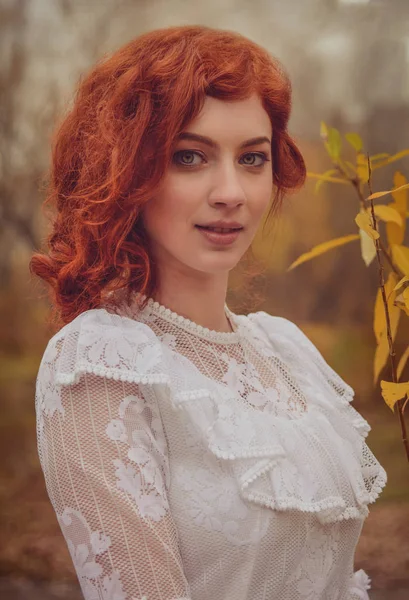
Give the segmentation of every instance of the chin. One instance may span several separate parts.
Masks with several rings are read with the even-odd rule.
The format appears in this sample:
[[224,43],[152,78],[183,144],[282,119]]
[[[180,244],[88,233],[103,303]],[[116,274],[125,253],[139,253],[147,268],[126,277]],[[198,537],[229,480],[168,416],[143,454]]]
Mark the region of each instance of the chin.
[[194,264],[187,265],[194,269],[205,273],[214,274],[223,273],[231,270],[236,267],[241,257],[230,257],[218,255],[212,260],[197,262]]

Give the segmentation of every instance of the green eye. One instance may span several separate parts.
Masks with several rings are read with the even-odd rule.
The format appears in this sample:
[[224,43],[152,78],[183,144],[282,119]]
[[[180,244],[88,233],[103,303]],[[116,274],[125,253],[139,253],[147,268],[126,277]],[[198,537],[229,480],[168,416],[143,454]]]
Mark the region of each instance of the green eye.
[[253,152],[251,153],[247,153],[247,154],[243,156],[247,157],[246,156],[258,157],[262,159],[262,163],[257,165],[253,164],[253,163],[246,166],[251,166],[257,168],[264,166],[264,164],[270,160],[265,153]]
[[184,155],[196,155],[200,157],[201,157],[201,154],[195,151],[191,150],[183,150],[176,152],[173,157],[173,161],[177,164],[184,166],[190,167],[191,166],[198,166],[192,162],[187,161],[189,162],[180,161],[179,158],[180,157]]
[[[180,166],[189,168],[194,167],[199,165],[201,163],[194,163],[193,159],[186,162],[180,159],[185,155],[193,157],[195,155],[200,157],[204,162],[204,156],[200,152],[192,150],[181,150],[176,152],[173,156],[173,162]],[[265,153],[259,152],[250,152],[243,155],[242,159],[248,157],[254,157],[262,159],[262,161],[260,164],[248,163],[241,163],[247,166],[258,169],[262,168],[266,162],[270,162],[270,160]]]

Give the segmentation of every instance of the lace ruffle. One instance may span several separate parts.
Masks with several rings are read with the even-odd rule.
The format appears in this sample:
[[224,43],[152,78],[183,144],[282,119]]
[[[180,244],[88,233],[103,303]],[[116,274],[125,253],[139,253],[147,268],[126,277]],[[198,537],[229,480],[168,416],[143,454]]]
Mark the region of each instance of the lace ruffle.
[[59,354],[56,364],[55,380],[57,384],[68,385],[78,382],[82,373],[93,373],[100,376],[131,382],[149,384],[169,384],[170,378],[165,368],[161,345],[153,331],[144,323],[108,312],[105,308],[85,311],[58,332],[50,342],[45,352],[44,360],[47,360],[48,353],[56,350]]
[[367,505],[375,501],[386,481],[386,474],[365,443],[368,463],[363,462],[363,438],[355,428],[339,415],[334,414],[329,418],[321,412],[319,406],[311,404],[302,417],[285,419],[238,405],[237,400],[221,392],[211,393],[193,389],[190,393],[176,394],[173,398],[175,405],[182,409],[196,428],[199,435],[206,440],[209,450],[220,459],[231,463],[241,496],[248,501],[277,510],[298,510],[315,514],[322,524],[353,518],[365,518],[368,513]]
[[[240,401],[228,387],[206,377],[188,360],[160,341],[147,324],[99,309],[84,312],[61,331],[55,340],[58,347],[56,382],[63,385],[76,383],[83,372],[91,372],[101,376],[147,384],[164,384],[168,388],[170,401],[196,430],[197,434],[219,460],[229,462],[241,496],[247,501],[276,510],[297,510],[316,514],[321,523],[366,517],[368,513],[367,505],[375,501],[386,482],[386,473],[363,440],[370,429],[366,421],[349,404],[353,394],[335,392],[334,384],[325,383],[325,378],[306,353],[296,354],[294,338],[285,333],[284,326],[268,333],[264,350],[286,362],[308,401],[308,410],[295,418],[280,416],[251,407]],[[259,341],[266,336],[266,327],[253,332]],[[264,318],[267,329],[278,322]]]
[[359,571],[354,572],[351,578],[350,588],[349,591],[352,596],[353,600],[370,600],[367,590],[371,589],[371,579],[363,569],[357,570]]
[[387,481],[387,474],[365,442],[371,426],[351,405],[354,392],[325,361],[310,341],[304,343],[302,332],[291,321],[261,313],[255,313],[249,318],[238,317],[254,325],[249,331],[264,349],[267,356],[278,358],[285,363],[307,399],[308,409],[303,415],[294,417],[289,413],[287,418],[251,408],[239,401],[230,390],[215,382],[211,382],[191,369],[184,369],[183,391],[175,393],[176,386],[171,384],[173,403],[184,411],[215,456],[222,460],[230,461],[242,497],[247,500],[276,510],[298,510],[315,514],[322,524],[349,519],[362,519],[368,515],[368,505],[376,500]]

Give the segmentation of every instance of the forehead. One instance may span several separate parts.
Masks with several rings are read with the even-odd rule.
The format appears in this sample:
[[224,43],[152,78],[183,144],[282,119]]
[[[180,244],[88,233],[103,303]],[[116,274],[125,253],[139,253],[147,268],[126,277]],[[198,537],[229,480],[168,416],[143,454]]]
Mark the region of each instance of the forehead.
[[272,134],[272,127],[270,117],[263,106],[261,99],[257,94],[253,94],[251,97],[241,100],[228,101],[206,96],[204,104],[200,113],[184,129],[184,131],[206,134],[210,136],[221,137],[225,134],[236,134],[240,139]]

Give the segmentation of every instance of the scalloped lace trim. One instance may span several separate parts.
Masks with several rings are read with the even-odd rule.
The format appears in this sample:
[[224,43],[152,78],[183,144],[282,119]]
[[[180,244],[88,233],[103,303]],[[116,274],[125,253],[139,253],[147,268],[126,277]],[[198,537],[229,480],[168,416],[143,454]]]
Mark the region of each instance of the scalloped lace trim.
[[[314,477],[314,468],[309,469],[307,479],[301,471],[299,463],[287,448],[283,438],[272,444],[262,444],[266,434],[251,421],[245,412],[232,414],[225,400],[203,388],[175,395],[173,399],[177,408],[183,408],[202,433],[211,452],[219,458],[232,462],[242,497],[252,502],[277,510],[298,510],[317,514],[318,519],[324,524],[346,520],[366,518],[369,513],[367,505],[374,502],[378,497],[387,481],[386,472],[380,464],[372,463],[371,468],[377,472],[368,473],[369,477],[376,475],[369,492],[365,486],[365,465],[359,462],[359,457],[343,453],[339,445],[333,445],[330,461],[339,460],[339,468],[345,472],[344,485],[351,488],[355,505],[347,505],[336,486],[336,479]],[[311,428],[310,439],[314,440],[318,435],[323,444],[328,437],[322,437],[325,425],[330,426],[330,420],[320,420],[316,408],[312,408],[302,416],[292,420],[286,436],[293,437],[289,445],[299,449],[305,442],[300,439],[297,446],[294,435],[300,435],[293,429],[298,426],[306,439],[305,430]],[[268,425],[271,437],[283,427],[289,427],[288,422],[275,417]],[[314,446],[309,446],[307,456],[314,457]],[[322,498],[321,487],[328,490],[328,495]],[[354,440],[363,439],[357,429]],[[295,489],[301,497],[296,497]],[[331,494],[331,488],[337,493]]]
[[57,372],[55,378],[56,384],[68,385],[79,382],[82,373],[90,373],[111,379],[125,381],[132,383],[155,384],[161,383],[166,384],[170,384],[170,376],[164,373],[148,374],[144,375],[130,371],[126,371],[120,368],[108,368],[100,365],[84,364],[77,364],[71,373],[65,373]]

